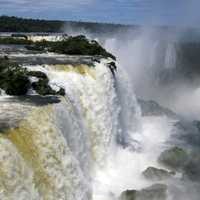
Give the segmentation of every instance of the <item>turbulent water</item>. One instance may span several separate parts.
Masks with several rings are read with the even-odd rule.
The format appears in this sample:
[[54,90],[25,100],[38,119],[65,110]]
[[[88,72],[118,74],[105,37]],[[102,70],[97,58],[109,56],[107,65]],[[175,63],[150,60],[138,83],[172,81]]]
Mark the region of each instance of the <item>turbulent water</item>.
[[[136,130],[136,122],[139,117],[139,109],[134,95],[128,85],[123,79],[127,81],[125,77],[114,76],[107,64],[110,60],[101,60],[101,63],[95,63],[95,67],[83,65],[76,66],[64,65],[23,66],[30,70],[43,71],[50,78],[50,84],[55,90],[62,86],[65,90],[67,94],[62,98],[60,103],[51,105],[35,106],[18,102],[8,101],[9,97],[1,96],[1,106],[6,112],[6,114],[2,111],[1,115],[2,119],[6,117],[14,120],[10,123],[11,128],[1,135],[0,139],[1,145],[0,169],[1,177],[0,183],[1,199],[57,199],[78,200],[99,199],[98,191],[95,190],[101,186],[95,186],[98,178],[98,173],[105,167],[111,151],[117,146],[118,142],[132,146],[131,142],[128,143]],[[125,120],[124,115],[129,117]],[[13,127],[12,123],[17,127]],[[111,192],[109,188],[107,192]]]
[[[116,63],[118,68],[114,73],[109,67],[110,59],[103,59],[99,62],[94,62],[94,65],[85,64],[33,65],[23,65],[27,70],[44,72],[48,76],[50,85],[54,90],[65,89],[65,96],[54,99],[39,97],[35,91],[29,90],[29,98],[21,99],[8,96],[1,92],[0,101],[1,105],[0,114],[0,168],[0,200],[28,200],[119,200],[121,193],[129,188],[139,190],[158,182],[145,179],[142,172],[150,166],[165,169],[158,161],[159,155],[166,149],[177,144],[185,145],[174,134],[178,131],[175,127],[180,120],[177,116],[171,117],[164,112],[156,115],[157,108],[148,115],[142,114],[142,108],[139,104],[133,88],[135,87],[137,93],[152,97],[155,85],[156,74],[154,74],[160,65],[164,68],[174,68],[176,57],[174,45],[169,42],[165,43],[164,54],[157,56],[160,49],[160,43],[145,36],[144,38],[136,38],[126,47],[135,57],[128,56],[124,46],[113,39],[106,42],[106,46],[114,52],[119,58],[120,63]],[[177,173],[170,181],[158,181],[169,185],[167,200],[198,200],[198,193],[192,182],[180,181],[181,173]],[[124,69],[128,66],[133,66],[127,70],[132,76],[130,81]],[[179,193],[174,192],[174,188],[178,188]],[[37,81],[32,76],[31,81]],[[47,58],[52,56],[48,53]],[[117,49],[120,44],[121,49]],[[198,140],[199,136],[194,136]]]

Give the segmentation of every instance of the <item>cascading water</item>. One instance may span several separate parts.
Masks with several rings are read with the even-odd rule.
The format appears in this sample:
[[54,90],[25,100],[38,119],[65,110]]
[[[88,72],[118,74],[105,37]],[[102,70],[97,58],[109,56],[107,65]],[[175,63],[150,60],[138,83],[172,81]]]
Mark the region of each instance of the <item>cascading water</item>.
[[[183,135],[185,129],[184,124],[181,131],[177,131],[177,123],[183,124],[181,115],[190,121],[199,119],[198,113],[199,107],[196,102],[199,102],[198,92],[199,86],[195,88],[187,82],[187,78],[181,80],[181,74],[185,72],[180,60],[180,52],[176,51],[183,41],[178,40],[177,34],[167,36],[167,34],[159,34],[159,29],[158,32],[150,33],[141,30],[140,35],[134,34],[119,40],[115,38],[106,40],[105,45],[113,54],[117,56],[122,66],[126,68],[135,87],[137,98],[145,99],[154,101],[146,101],[144,110],[148,113],[140,118],[139,123],[140,130],[133,133],[131,138],[120,140],[123,146],[127,141],[135,141],[134,147],[137,147],[134,152],[129,148],[122,148],[118,146],[113,153],[109,155],[109,161],[106,168],[98,173],[96,181],[97,195],[97,199],[101,200],[106,199],[116,200],[122,192],[128,190],[126,199],[135,199],[133,190],[140,190],[153,184],[162,183],[168,185],[167,197],[154,198],[150,195],[140,199],[178,200],[199,199],[199,184],[187,179],[184,174],[186,169],[180,170],[171,180],[161,181],[156,181],[146,180],[142,174],[147,169],[151,166],[160,169],[171,170],[171,168],[161,164],[158,159],[162,152],[174,146],[180,146],[190,152],[194,150],[193,143],[199,143],[198,135],[193,138],[191,130]],[[155,114],[159,109],[154,100],[178,113],[175,118],[171,117],[165,117],[166,113],[166,109]],[[194,167],[192,163],[187,169],[192,170],[191,174],[197,173],[193,171]],[[184,145],[191,142],[190,149],[186,149]],[[122,118],[126,121],[128,114],[126,113]],[[185,138],[190,138],[184,143]],[[200,162],[196,161],[198,167]],[[189,55],[187,59],[192,59]],[[199,167],[195,169],[199,172]],[[184,52],[185,48],[180,50]],[[190,64],[186,67],[190,68]],[[194,80],[190,79],[191,83]],[[177,74],[177,67],[179,70]],[[123,127],[123,120],[121,124]],[[158,115],[157,117],[152,115]]]
[[171,67],[171,69],[175,68],[176,64],[176,51],[175,46],[174,44],[170,44],[170,42],[167,46],[166,50],[166,54],[164,55],[166,55],[164,61],[165,62],[164,67],[170,69]]
[[[17,128],[9,129],[5,135],[1,135],[0,142],[5,144],[0,146],[2,153],[5,146],[8,156],[1,155],[1,162],[4,162],[0,170],[3,176],[5,163],[6,165],[6,170],[10,172],[15,171],[15,176],[19,176],[19,180],[16,179],[16,184],[10,184],[13,175],[0,180],[4,181],[0,184],[2,199],[16,199],[16,194],[18,199],[27,199],[29,193],[29,198],[34,199],[56,199],[79,200],[99,199],[95,197],[96,189],[93,184],[98,171],[104,168],[110,153],[116,146],[119,141],[123,142],[119,144],[133,147],[135,143],[128,142],[130,138],[134,141],[133,135],[136,130],[136,126],[139,114],[139,109],[134,95],[131,91],[122,74],[114,76],[108,66],[109,60],[102,59],[100,63],[95,63],[95,66],[79,65],[74,67],[70,65],[62,65],[24,66],[29,70],[34,71],[41,71],[47,74],[51,85],[55,90],[61,87],[65,89],[66,95],[62,98],[60,103],[36,107],[28,105],[22,105],[18,102],[13,102],[13,109],[20,107],[23,112],[22,116]],[[26,174],[30,174],[26,184],[21,180],[25,179]],[[10,102],[5,104],[5,111],[10,106]],[[7,97],[2,97],[5,103]],[[125,119],[125,114],[129,117]],[[28,111],[24,108],[28,107]]]
[[[0,98],[1,102],[0,119],[6,124],[5,129],[1,130],[4,134],[0,134],[0,176],[0,199],[16,199],[23,200],[28,199],[39,200],[119,200],[122,192],[128,189],[140,190],[151,185],[156,182],[144,178],[141,173],[150,166],[165,169],[158,161],[159,155],[167,148],[171,147],[170,141],[177,119],[164,116],[143,116],[131,83],[122,66],[134,66],[131,70],[137,89],[141,88],[149,94],[151,90],[152,77],[157,78],[156,70],[162,65],[163,68],[173,68],[176,62],[175,49],[172,43],[164,45],[157,40],[147,38],[143,39],[137,38],[127,47],[133,50],[134,57],[126,56],[127,50],[122,49],[117,53],[117,45],[114,39],[108,42],[106,46],[114,51],[116,55],[120,56],[119,60],[122,65],[118,64],[115,72],[108,66],[113,60],[103,59],[99,62],[94,61],[94,65],[84,64],[71,65],[67,64],[51,65],[23,65],[27,70],[44,72],[48,77],[49,85],[56,91],[63,87],[66,93],[64,97],[60,97],[57,103],[42,103],[38,99],[34,105],[29,101],[22,102],[6,96],[1,92]],[[64,55],[46,54],[47,58],[53,56],[62,61]],[[176,180],[179,174],[173,177],[173,184],[180,184]],[[30,77],[31,82],[38,81],[36,77]],[[28,91],[32,96],[37,94],[33,91]],[[148,51],[148,55],[143,55],[144,51]],[[174,199],[169,195],[168,200]],[[184,191],[185,187],[179,186]],[[180,200],[180,194],[176,200]],[[128,64],[124,59],[127,58]],[[158,183],[167,183],[162,181]]]

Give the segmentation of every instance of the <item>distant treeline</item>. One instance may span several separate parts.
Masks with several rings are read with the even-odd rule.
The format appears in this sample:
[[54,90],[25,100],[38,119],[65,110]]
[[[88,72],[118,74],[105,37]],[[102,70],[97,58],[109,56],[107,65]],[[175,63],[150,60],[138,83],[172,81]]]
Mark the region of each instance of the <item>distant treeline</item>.
[[49,32],[53,33],[58,32],[63,32],[65,28],[70,28],[74,30],[78,30],[83,29],[89,32],[96,33],[102,32],[103,34],[106,30],[107,33],[114,33],[117,31],[126,30],[130,28],[133,28],[134,26],[123,25],[117,24],[97,23],[87,22],[83,22],[65,21],[47,20],[31,19],[27,19],[15,17],[4,16],[0,16],[0,32]]
[[14,17],[2,16],[0,18],[0,32],[59,32],[64,23],[65,22],[59,21],[48,21],[42,20],[26,19]]

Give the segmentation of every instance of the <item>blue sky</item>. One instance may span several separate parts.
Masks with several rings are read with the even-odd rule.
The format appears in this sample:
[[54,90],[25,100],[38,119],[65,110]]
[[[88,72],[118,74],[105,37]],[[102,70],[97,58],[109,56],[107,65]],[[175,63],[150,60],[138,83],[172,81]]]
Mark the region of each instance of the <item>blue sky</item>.
[[28,17],[50,19],[76,20],[87,21],[110,22],[128,24],[146,24],[150,25],[154,24],[171,25],[189,25],[193,26],[198,24],[200,19],[199,8],[200,10],[200,0],[0,0],[0,15],[11,15],[15,16]]

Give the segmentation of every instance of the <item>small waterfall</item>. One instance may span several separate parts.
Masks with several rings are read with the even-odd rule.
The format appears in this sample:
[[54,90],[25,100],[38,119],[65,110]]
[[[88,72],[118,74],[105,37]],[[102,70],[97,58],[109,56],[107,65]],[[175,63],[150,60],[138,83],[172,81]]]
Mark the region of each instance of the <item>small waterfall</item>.
[[58,35],[54,34],[56,35],[32,35],[28,36],[28,37],[27,39],[32,41],[35,42],[46,40],[47,41],[61,41],[66,38],[65,35]]
[[133,138],[136,136],[136,132],[140,129],[140,120],[141,114],[140,107],[138,106],[136,98],[133,89],[132,85],[129,80],[128,75],[119,66],[118,71],[116,75],[116,81],[115,79],[116,88],[120,110],[119,117],[119,131],[117,137],[117,143],[121,144],[124,148],[128,147],[133,149],[137,149],[138,148],[138,144],[136,140]]
[[166,69],[173,69],[176,65],[176,52],[175,45],[170,43],[167,45],[166,51],[165,58],[164,64],[165,63],[164,65]]

